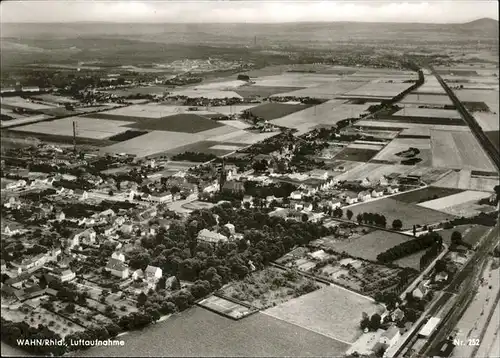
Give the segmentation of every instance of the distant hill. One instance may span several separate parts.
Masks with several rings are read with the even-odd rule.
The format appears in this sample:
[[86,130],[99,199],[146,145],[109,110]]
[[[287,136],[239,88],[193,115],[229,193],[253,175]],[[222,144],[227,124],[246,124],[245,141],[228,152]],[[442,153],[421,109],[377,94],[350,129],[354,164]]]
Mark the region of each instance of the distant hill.
[[473,21],[456,25],[456,29],[464,31],[470,31],[486,33],[498,33],[498,28],[499,24],[498,20],[490,18],[482,18]]

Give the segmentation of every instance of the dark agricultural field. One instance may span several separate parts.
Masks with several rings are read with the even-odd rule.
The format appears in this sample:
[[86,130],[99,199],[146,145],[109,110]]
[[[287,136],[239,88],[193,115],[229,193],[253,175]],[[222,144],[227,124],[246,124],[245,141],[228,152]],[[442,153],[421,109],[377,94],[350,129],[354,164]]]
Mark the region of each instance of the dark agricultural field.
[[[35,138],[47,143],[73,144],[73,136],[69,136],[49,134],[43,133],[30,132],[29,135],[30,138]],[[117,143],[108,139],[97,139],[77,137],[76,142],[77,145],[89,145],[93,146],[102,147],[108,146]],[[24,138],[27,136],[26,132],[19,132],[12,129],[8,132],[13,136],[19,136],[20,138]]]
[[204,141],[200,141],[195,143],[189,144],[179,147],[174,148],[170,150],[152,155],[147,157],[160,157],[165,155],[170,156],[180,154],[186,152],[196,152],[216,155],[217,156],[223,156],[233,152],[233,150],[215,149],[209,149],[213,146],[223,144],[225,145],[236,146],[243,148],[248,145],[244,145],[237,143],[226,142]]
[[387,121],[391,121],[403,123],[415,123],[419,124],[438,125],[461,125],[465,126],[466,124],[462,119],[458,118],[442,118],[424,117],[402,116],[395,117],[387,117],[380,120]]
[[297,87],[263,86],[258,86],[246,85],[233,90],[238,94],[245,98],[261,97],[266,98],[272,95],[277,94],[284,93],[304,89],[304,87]]
[[200,116],[195,114],[188,114],[184,113],[155,119],[146,119],[128,126],[128,127],[143,130],[155,130],[189,133],[196,133],[223,126],[222,124]]
[[245,111],[257,117],[261,118],[265,120],[270,120],[280,118],[293,113],[300,111],[309,107],[309,105],[295,104],[273,103],[267,103],[252,108]]
[[143,131],[127,130],[126,132],[120,133],[116,135],[109,137],[108,140],[116,141],[119,142],[128,140],[142,135],[148,133],[147,131]]
[[339,160],[345,160],[361,162],[367,162],[375,156],[379,152],[376,150],[367,149],[351,148],[345,148],[333,158]]
[[500,132],[498,131],[488,131],[484,133],[486,134],[486,135],[490,140],[497,150],[498,151],[500,152]]
[[451,195],[459,193],[464,191],[463,189],[453,188],[447,188],[435,187],[429,186],[421,189],[392,196],[392,200],[393,199],[406,203],[411,204],[416,204],[431,200],[437,199]]

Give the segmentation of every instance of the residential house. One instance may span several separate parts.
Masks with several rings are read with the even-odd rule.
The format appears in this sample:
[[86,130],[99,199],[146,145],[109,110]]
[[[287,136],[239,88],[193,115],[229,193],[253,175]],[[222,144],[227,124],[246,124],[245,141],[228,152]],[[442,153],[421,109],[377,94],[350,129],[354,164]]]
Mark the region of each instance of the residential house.
[[384,194],[384,188],[379,186],[378,186],[374,188],[371,193],[371,197],[375,198],[382,197]]
[[226,164],[225,167],[226,175],[226,179],[229,180],[233,179],[237,174],[238,172],[238,168],[236,165],[232,164]]
[[242,206],[245,206],[245,203],[249,203],[250,207],[253,207],[253,197],[249,195],[245,195],[242,200]]
[[84,201],[88,199],[89,197],[88,192],[85,190],[79,189],[75,189],[73,193],[73,195],[77,196],[79,201]]
[[233,193],[242,193],[246,190],[245,189],[243,182],[235,181],[229,181],[225,182],[222,188],[222,190],[227,191],[229,191]]
[[12,196],[4,203],[4,207],[9,208],[15,209],[19,209],[21,205],[21,201],[17,198]]
[[443,282],[448,280],[448,273],[443,271],[436,274],[434,280],[436,282]]
[[377,183],[381,186],[387,186],[389,185],[389,181],[383,176],[379,179],[379,183]]
[[162,276],[162,269],[158,267],[154,266],[148,265],[145,271],[144,272],[145,279],[151,282],[155,282],[156,285],[156,283]]
[[201,242],[205,242],[211,244],[216,244],[220,242],[227,242],[228,238],[225,236],[221,234],[211,231],[207,229],[203,229],[198,233],[197,240]]
[[6,261],[3,259],[1,259],[0,262],[0,272],[3,273],[7,270]]
[[71,250],[80,245],[80,237],[79,233],[77,233],[73,235],[66,240],[66,248],[67,250]]
[[302,192],[300,191],[295,191],[290,194],[289,198],[293,200],[301,200],[302,198]]
[[358,195],[358,200],[362,202],[369,200],[371,197],[371,196],[370,192],[366,191],[361,191]]
[[76,276],[75,272],[69,269],[64,269],[66,270],[56,270],[54,271],[49,275],[56,279],[62,282],[67,282],[73,280]]
[[140,279],[144,279],[144,271],[142,269],[138,269],[134,271],[131,276],[132,280],[136,281],[136,280]]
[[128,221],[126,221],[122,226],[121,224],[120,231],[125,234],[130,234],[133,230],[134,226],[132,222]]
[[225,224],[224,227],[226,227],[229,231],[231,235],[234,235],[235,233],[235,226],[233,224],[229,223]]
[[125,261],[125,257],[123,253],[121,252],[116,251],[112,254],[111,258],[123,262]]
[[310,178],[322,180],[327,180],[329,175],[328,171],[320,169],[315,169],[309,172],[309,174]]
[[368,179],[370,178],[365,178],[361,181],[360,185],[366,188],[367,187],[369,187],[373,185],[373,183]]
[[168,203],[173,201],[173,198],[171,193],[169,192],[159,192],[157,193],[149,194],[146,199],[148,201],[158,203]]
[[345,197],[345,199],[346,203],[350,205],[358,202],[358,196],[356,196],[353,194],[347,194]]
[[96,231],[92,228],[89,228],[80,233],[80,242],[83,244],[87,245],[91,245],[95,244],[97,235]]
[[32,268],[39,267],[43,266],[46,262],[48,262],[51,257],[49,253],[41,253],[33,257],[24,258],[20,260],[13,261],[12,260],[11,265],[16,268],[19,268],[24,271]]
[[421,299],[427,294],[428,290],[426,283],[420,282],[417,287],[413,290],[412,294],[414,298]]
[[388,194],[394,194],[399,192],[399,188],[395,186],[388,186],[386,189]]
[[57,211],[55,215],[55,220],[57,221],[61,221],[65,220],[66,217],[64,212],[62,211]]
[[309,212],[313,211],[313,205],[312,203],[308,203],[304,202],[303,205],[303,209],[301,209],[307,212]]
[[397,343],[401,336],[399,328],[395,326],[392,326],[386,330],[382,335],[379,342],[385,346],[387,348],[391,347],[392,346]]
[[111,273],[112,275],[120,278],[123,279],[127,278],[129,275],[129,270],[127,265],[123,262],[119,260],[112,258],[108,261],[108,262],[105,269]]
[[391,314],[391,319],[396,322],[401,321],[404,317],[405,316],[404,311],[399,308],[396,308]]
[[112,209],[109,209],[105,210],[98,214],[100,215],[98,216],[110,218],[116,216],[116,214]]

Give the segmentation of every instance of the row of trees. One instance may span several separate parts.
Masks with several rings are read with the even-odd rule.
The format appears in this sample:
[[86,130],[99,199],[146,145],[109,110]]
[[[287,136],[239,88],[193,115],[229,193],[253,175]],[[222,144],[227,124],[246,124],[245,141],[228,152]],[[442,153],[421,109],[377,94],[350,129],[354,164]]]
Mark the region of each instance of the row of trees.
[[434,232],[430,232],[425,234],[421,236],[405,242],[399,244],[377,255],[377,260],[383,263],[387,263],[409,255],[427,248],[435,244],[442,245],[442,237],[438,234]]
[[363,223],[373,225],[379,226],[385,228],[387,224],[387,220],[385,216],[377,213],[368,213],[364,212],[357,215],[356,219],[359,224]]

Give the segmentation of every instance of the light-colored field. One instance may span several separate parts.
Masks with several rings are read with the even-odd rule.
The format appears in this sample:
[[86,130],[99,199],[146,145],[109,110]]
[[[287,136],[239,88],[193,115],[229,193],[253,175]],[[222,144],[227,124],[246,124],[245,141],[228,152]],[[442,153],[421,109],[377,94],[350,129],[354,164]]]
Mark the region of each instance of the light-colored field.
[[360,97],[391,98],[399,94],[412,85],[411,83],[394,83],[376,82],[372,82],[344,94],[344,96],[349,97]]
[[238,80],[234,80],[232,81],[228,81],[218,82],[208,83],[196,86],[195,89],[198,90],[218,90],[222,91],[234,89],[242,86],[248,83],[245,81]]
[[348,343],[354,342],[362,333],[359,324],[362,317],[362,312],[365,312],[371,316],[374,312],[379,312],[382,308],[374,303],[372,300],[337,286],[328,286],[264,311],[263,313],[279,319],[299,326],[335,339]]
[[79,101],[68,97],[62,96],[58,96],[51,94],[39,94],[41,95],[32,96],[32,98],[38,99],[43,101],[55,103],[79,103]]
[[276,125],[299,130],[299,133],[305,133],[313,129],[319,125],[333,125],[342,120],[348,118],[358,118],[360,114],[364,113],[370,105],[368,104],[359,105],[347,104],[342,103],[344,100],[331,100],[319,105],[311,107],[271,121],[272,123]]
[[473,116],[484,131],[498,131],[500,128],[500,119],[498,113],[496,114],[491,113],[493,112],[474,112]]
[[212,136],[207,138],[207,140],[215,141],[220,142],[229,142],[243,144],[247,144],[249,145],[257,143],[263,140],[274,136],[280,133],[277,132],[253,133],[243,130],[238,130],[234,127],[235,131],[219,135]]
[[39,122],[52,117],[52,116],[51,116],[43,114],[39,115],[36,115],[27,117],[23,117],[7,121],[1,121],[0,126],[3,128],[7,128],[13,126],[24,124]]
[[454,90],[454,92],[458,98],[462,101],[478,102],[482,102],[486,103],[490,110],[490,111],[499,114],[499,95],[498,91],[490,90],[484,90],[462,89],[459,90]]
[[380,150],[385,146],[381,144],[380,145],[376,144],[360,143],[356,143],[356,142],[348,145],[348,148],[364,149],[375,150]]
[[421,165],[425,165],[429,164],[429,159],[430,141],[431,140],[427,139],[401,138],[397,138],[392,140],[388,145],[375,156],[374,159],[379,160],[384,160],[396,162],[406,159],[405,157],[398,156],[395,154],[407,150],[411,147],[419,149],[420,153],[414,157],[423,159],[423,161],[417,164]]
[[409,172],[412,168],[411,166],[397,165],[393,165],[370,163],[363,163],[336,177],[339,181],[344,180],[362,180],[367,177],[370,180],[376,181],[380,180],[383,175],[388,175],[392,173],[397,173],[401,174]]
[[402,116],[421,117],[444,118],[461,118],[460,114],[455,110],[436,109],[420,108],[403,108],[391,116]]
[[242,130],[251,127],[251,125],[239,120],[225,120],[223,121],[218,121],[218,123],[219,123],[236,128]]
[[183,96],[190,98],[201,98],[214,99],[235,98],[240,98],[240,99],[244,98],[237,93],[233,91],[209,90],[184,89],[176,90],[171,92],[168,96],[170,97]]
[[252,105],[243,105],[223,106],[218,106],[208,107],[211,112],[219,113],[225,115],[236,114],[252,108],[259,104],[254,104]]
[[54,108],[54,106],[51,106],[42,104],[34,103],[28,100],[26,100],[20,97],[3,97],[1,103],[2,101],[2,105],[6,105],[16,107],[34,110],[49,109]]
[[242,147],[238,146],[230,145],[225,145],[221,144],[220,145],[216,145],[209,148],[211,149],[218,150],[223,150],[228,151],[226,150],[232,151],[236,151]]
[[433,105],[438,105],[442,106],[447,105],[452,105],[451,99],[447,96],[439,95],[417,94],[410,93],[403,98],[402,103],[418,104],[422,105],[426,104]]
[[436,210],[442,210],[452,206],[475,201],[479,201],[481,199],[490,197],[491,193],[486,192],[472,191],[466,191],[451,195],[445,197],[424,202],[417,204],[420,206]]
[[293,97],[309,97],[323,99],[332,99],[339,95],[360,87],[364,85],[368,81],[350,81],[339,80],[329,83],[322,84],[318,86],[310,87],[294,91],[281,93],[270,97],[284,97],[288,96]]
[[129,124],[129,122],[110,120],[104,120],[92,118],[72,117],[67,118],[30,124],[16,128],[17,131],[46,134],[50,135],[73,136],[73,122],[76,122],[77,130],[77,137],[96,139],[103,139],[126,131],[128,128],[122,126]]
[[385,216],[389,227],[390,227],[394,219],[401,219],[404,229],[411,229],[413,225],[422,225],[431,224],[444,221],[453,217],[448,214],[416,205],[406,203],[390,198],[384,198],[382,199],[369,201],[365,203],[355,204],[348,207],[354,213],[353,218],[354,217],[365,212],[378,213]]
[[451,188],[468,189],[472,190],[493,192],[495,186],[500,184],[498,177],[491,177],[471,176],[471,170],[462,170],[460,171],[453,171],[438,180],[434,184],[435,186]]
[[434,167],[440,167],[458,169],[465,169],[495,172],[495,168],[472,133],[468,131],[463,131],[459,132],[455,131],[432,130],[431,133],[432,158]]
[[167,116],[174,115],[187,112],[201,115],[206,114],[214,114],[214,111],[207,111],[202,109],[198,111],[189,111],[190,106],[176,106],[157,104],[145,104],[143,105],[134,105],[126,107],[119,108],[104,112],[104,114],[115,115],[128,116],[132,117],[155,118],[161,118]]
[[433,130],[458,131],[465,131],[469,132],[471,130],[466,126],[448,125],[428,124],[412,123],[408,123],[389,121],[383,121],[375,120],[377,121],[365,120],[361,120],[355,123],[357,127],[369,127],[398,128],[402,128],[409,129],[416,132],[417,131],[425,132],[426,131]]
[[446,93],[442,86],[439,83],[436,77],[434,76],[429,74],[424,77],[424,84],[414,91],[411,93],[418,94],[442,94],[446,95]]
[[257,86],[287,87],[313,87],[317,86],[321,84],[327,83],[339,80],[341,76],[330,74],[324,74],[302,73],[294,73],[288,72],[280,75],[276,75],[259,77],[253,80]]

